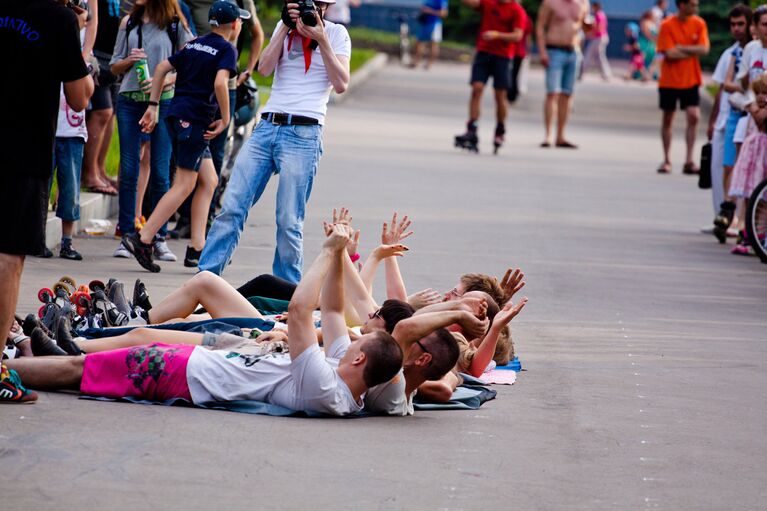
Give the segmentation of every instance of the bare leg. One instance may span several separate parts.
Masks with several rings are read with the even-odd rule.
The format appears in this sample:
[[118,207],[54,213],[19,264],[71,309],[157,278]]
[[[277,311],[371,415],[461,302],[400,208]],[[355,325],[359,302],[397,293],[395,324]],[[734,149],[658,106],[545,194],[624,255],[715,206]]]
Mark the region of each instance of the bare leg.
[[412,63],[411,63],[410,67],[415,68],[417,67],[420,61],[424,51],[424,43],[420,41],[417,41],[415,47]]
[[176,344],[201,345],[203,338],[203,334],[199,333],[174,330],[168,330],[141,328],[136,328],[122,335],[118,336],[82,341],[74,341],[83,352],[92,353],[144,345],[153,343]]
[[10,369],[16,370],[26,386],[36,389],[50,390],[73,389],[79,389],[82,377],[84,356],[73,357],[69,356],[48,356],[42,357],[23,358],[5,361],[5,365]]
[[571,100],[572,95],[560,93],[557,99],[557,128],[556,143],[565,143],[566,141],[564,135],[565,128],[569,117]]
[[14,321],[14,312],[16,309],[18,297],[20,280],[23,268],[24,260],[24,256],[0,253],[0,283],[0,312],[0,339],[7,339],[10,333],[11,327]]
[[727,201],[732,201],[732,197],[729,194],[729,190],[730,186],[733,167],[731,166],[723,166],[723,178],[724,200]]
[[179,207],[195,188],[198,176],[197,172],[179,167],[176,171],[173,184],[166,194],[162,197],[155,207],[150,217],[140,232],[140,237],[142,242],[147,244],[152,243],[154,237],[163,225]]
[[180,288],[172,293],[149,311],[149,316],[152,324],[161,323],[176,318],[183,318],[193,313],[199,305],[203,305],[212,318],[225,317],[239,317],[262,318],[261,314],[241,295],[221,277],[207,271],[203,271],[195,275]]
[[475,121],[479,119],[480,113],[480,106],[484,85],[482,82],[473,82],[469,108],[469,119]]
[[142,215],[143,207],[143,203],[150,176],[151,164],[151,142],[146,142],[141,145],[141,155],[139,169],[139,174],[137,184],[136,207],[136,216],[140,218]]
[[438,58],[439,54],[439,50],[440,44],[437,42],[431,41],[431,50],[428,62],[426,68],[429,69]]
[[495,89],[496,120],[498,124],[504,124],[507,116],[507,89]]
[[664,111],[663,113],[661,133],[664,157],[663,164],[670,172],[671,168],[670,152],[672,137],[672,129],[675,112],[673,111]]
[[107,176],[106,171],[106,160],[114,129],[114,123],[115,117],[114,110],[111,110],[111,114],[105,126],[102,139],[97,156],[97,162],[98,174],[102,181],[109,184],[115,185],[116,181]]
[[93,111],[88,114],[87,124],[88,132],[88,140],[85,145],[84,149],[83,166],[82,170],[83,174],[82,182],[84,187],[102,187],[110,184],[99,177],[99,171],[97,160],[103,139],[105,129],[108,122],[112,116],[112,109],[106,109]]
[[218,183],[218,179],[211,158],[204,158],[201,164],[197,178],[197,187],[192,201],[191,210],[191,246],[198,251],[203,249],[205,244],[205,233],[209,210],[211,201]]
[[700,119],[700,108],[697,106],[693,106],[686,109],[686,118],[687,122],[686,137],[686,148],[687,150],[685,163],[693,163],[693,154],[695,143],[697,128],[698,123]]
[[558,95],[557,93],[549,93],[546,96],[544,106],[544,108],[545,141],[543,142],[550,144],[552,140],[551,134],[551,130],[554,116],[557,108],[556,103]]

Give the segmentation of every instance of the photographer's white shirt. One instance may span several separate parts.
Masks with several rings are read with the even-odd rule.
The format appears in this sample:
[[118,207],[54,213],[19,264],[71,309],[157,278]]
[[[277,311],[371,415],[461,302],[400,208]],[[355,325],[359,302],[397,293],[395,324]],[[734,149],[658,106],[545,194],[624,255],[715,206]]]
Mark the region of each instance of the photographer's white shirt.
[[[264,112],[286,113],[316,118],[320,125],[324,124],[331,87],[319,47],[313,53],[310,68],[306,71],[301,37],[297,33],[288,51],[290,36],[286,36],[283,46],[283,50],[274,72],[274,78],[270,97],[263,109]],[[351,57],[351,42],[348,32],[344,26],[325,20],[325,31],[335,56]],[[283,24],[280,20],[275,29],[275,34]]]

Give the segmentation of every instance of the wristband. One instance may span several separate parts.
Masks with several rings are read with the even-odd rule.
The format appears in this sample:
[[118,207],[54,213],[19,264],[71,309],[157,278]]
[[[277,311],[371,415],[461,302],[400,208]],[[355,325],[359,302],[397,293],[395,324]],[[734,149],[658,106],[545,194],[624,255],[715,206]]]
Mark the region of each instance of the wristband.
[[358,261],[361,257],[359,253],[355,253],[351,255],[350,254],[351,261],[354,263]]
[[149,106],[159,106],[159,102],[158,101],[154,101],[150,100],[148,102]]

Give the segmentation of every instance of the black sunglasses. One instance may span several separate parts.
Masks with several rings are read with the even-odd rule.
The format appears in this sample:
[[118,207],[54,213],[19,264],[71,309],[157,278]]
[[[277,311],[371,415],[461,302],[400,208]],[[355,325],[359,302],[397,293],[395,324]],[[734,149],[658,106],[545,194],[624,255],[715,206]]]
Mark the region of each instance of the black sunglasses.
[[422,340],[416,340],[416,344],[426,353],[431,355],[430,351],[425,347],[421,341]]

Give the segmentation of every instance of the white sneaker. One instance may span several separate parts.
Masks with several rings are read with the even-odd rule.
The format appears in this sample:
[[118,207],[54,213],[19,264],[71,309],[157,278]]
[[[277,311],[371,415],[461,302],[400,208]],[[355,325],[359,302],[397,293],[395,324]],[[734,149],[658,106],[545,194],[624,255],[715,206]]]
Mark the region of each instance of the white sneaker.
[[157,260],[174,262],[177,261],[177,257],[169,248],[165,239],[158,238],[153,242],[154,251],[154,255]]
[[132,256],[130,252],[125,247],[121,242],[113,254],[113,257],[118,258],[131,258]]

